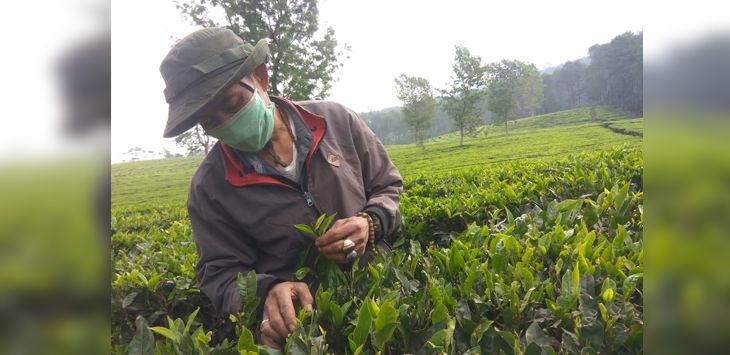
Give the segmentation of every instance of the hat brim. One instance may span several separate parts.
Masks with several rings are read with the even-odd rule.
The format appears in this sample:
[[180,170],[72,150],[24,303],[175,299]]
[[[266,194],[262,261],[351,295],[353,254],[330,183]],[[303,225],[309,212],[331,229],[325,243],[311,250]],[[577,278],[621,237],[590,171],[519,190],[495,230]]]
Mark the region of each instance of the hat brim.
[[224,71],[208,78],[193,87],[189,88],[183,92],[171,102],[169,103],[168,118],[163,137],[168,138],[174,137],[185,132],[197,124],[195,115],[218,96],[243,77],[254,71],[258,66],[266,62],[269,55],[268,45],[265,39],[261,39],[256,45],[249,56],[245,59],[241,65]]

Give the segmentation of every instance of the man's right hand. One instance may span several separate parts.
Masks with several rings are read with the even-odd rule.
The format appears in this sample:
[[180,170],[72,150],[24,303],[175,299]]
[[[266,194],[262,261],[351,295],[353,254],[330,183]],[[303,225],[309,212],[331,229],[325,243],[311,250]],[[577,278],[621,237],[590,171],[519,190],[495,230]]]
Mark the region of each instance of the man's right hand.
[[297,299],[302,306],[308,311],[312,311],[313,298],[307,285],[302,282],[282,282],[273,286],[268,293],[264,305],[263,318],[261,324],[261,330],[262,334],[261,339],[263,344],[276,349],[280,349],[280,344],[291,333],[297,328],[296,315],[293,301]]

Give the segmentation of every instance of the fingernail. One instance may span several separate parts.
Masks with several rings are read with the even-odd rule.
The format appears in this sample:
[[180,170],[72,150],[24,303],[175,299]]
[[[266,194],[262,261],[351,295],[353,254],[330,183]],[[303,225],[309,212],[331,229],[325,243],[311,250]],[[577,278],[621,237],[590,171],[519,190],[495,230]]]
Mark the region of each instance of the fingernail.
[[313,310],[313,308],[311,304],[307,304],[306,307],[306,308],[308,312],[312,312]]

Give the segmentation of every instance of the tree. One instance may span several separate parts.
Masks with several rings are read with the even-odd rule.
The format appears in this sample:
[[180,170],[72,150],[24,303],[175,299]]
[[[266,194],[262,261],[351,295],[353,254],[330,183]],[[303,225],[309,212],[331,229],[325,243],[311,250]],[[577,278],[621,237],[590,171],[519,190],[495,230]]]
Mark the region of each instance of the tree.
[[532,116],[543,106],[544,99],[543,88],[543,78],[535,65],[517,60],[504,60],[487,65],[486,70],[488,93],[487,98],[489,109],[492,114],[492,120],[494,124],[503,123],[505,128],[505,133],[509,132],[506,125],[508,121],[517,117]]
[[538,110],[542,107],[544,101],[543,88],[543,82],[541,74],[535,65],[531,63],[520,63],[521,67],[520,79],[518,83],[518,99],[525,113],[530,116],[534,116]]
[[591,61],[588,67],[586,81],[586,91],[593,104],[613,106],[622,110],[637,113],[643,113],[643,33],[634,34],[629,31],[612,39],[610,43],[593,45],[588,49]]
[[515,112],[519,109],[518,102],[516,98],[516,94],[519,88],[520,81],[523,64],[520,61],[503,59],[502,61],[489,64],[486,68],[486,74],[488,86],[488,93],[487,98],[489,110],[492,114],[492,119],[494,124],[504,124],[505,133],[508,133],[507,122],[514,117]]
[[153,159],[159,159],[163,157],[161,153],[153,150],[145,149],[141,147],[137,146],[129,149],[123,153],[124,158],[123,161],[135,161]]
[[177,145],[187,150],[188,156],[201,155],[199,154],[207,155],[213,145],[216,141],[215,138],[206,135],[203,130],[198,124],[192,129],[187,131],[175,137],[174,140]]
[[443,95],[441,107],[454,122],[460,133],[460,146],[463,145],[464,133],[470,134],[482,121],[483,109],[481,101],[485,94],[484,87],[484,78],[485,68],[481,65],[481,57],[472,55],[466,47],[456,45],[454,60],[452,81],[447,89],[441,91]]
[[505,134],[508,134],[507,122],[518,108],[517,100],[514,99],[511,84],[504,82],[495,82],[490,85],[488,92],[487,98],[490,112],[492,112],[492,119],[494,124],[504,124]]
[[580,107],[602,105],[611,106],[626,111],[639,114],[643,112],[643,32],[636,33],[627,32],[614,38],[608,43],[592,45],[589,49],[589,57],[566,62],[549,74],[544,74],[543,79],[545,86],[545,100],[542,112],[552,112]]
[[595,106],[592,106],[590,110],[591,120],[594,122],[598,121],[598,117],[597,115]]
[[392,144],[403,144],[412,142],[409,136],[410,130],[403,119],[402,111],[402,107],[391,107],[380,110],[361,113],[359,115],[376,135],[382,143],[387,145]]
[[[358,114],[378,137],[382,143],[388,145],[413,143],[413,137],[408,126],[403,119],[402,106],[397,106],[374,111],[359,113]],[[433,119],[429,129],[425,134],[425,138],[439,136],[453,131],[453,122],[444,111],[440,108],[440,98],[434,96],[435,102],[435,109]]]
[[183,155],[182,154],[170,152],[168,149],[164,148],[163,147],[163,152],[164,158],[172,158],[183,157]]
[[427,79],[419,77],[412,77],[402,74],[395,79],[397,96],[404,104],[402,108],[402,118],[409,128],[417,146],[425,150],[423,143],[427,132],[431,126],[435,109],[435,103],[430,85]]
[[579,60],[566,62],[551,74],[545,74],[543,78],[545,85],[545,100],[543,110],[546,112],[552,112],[584,106],[587,104],[587,96],[585,93],[585,80],[587,67]]
[[[336,70],[342,66],[342,62],[338,59],[342,53],[337,51],[337,42],[333,28],[328,27],[321,38],[316,39],[315,35],[318,29],[318,9],[316,0],[176,0],[176,6],[182,13],[183,17],[196,25],[207,27],[227,27],[248,42],[253,42],[263,38],[268,38],[272,57],[268,65],[271,74],[269,86],[273,95],[283,95],[295,100],[301,100],[313,98],[321,99],[327,96],[331,87]],[[225,20],[223,23],[213,20],[213,13],[222,13]],[[345,46],[346,52],[350,48]]]

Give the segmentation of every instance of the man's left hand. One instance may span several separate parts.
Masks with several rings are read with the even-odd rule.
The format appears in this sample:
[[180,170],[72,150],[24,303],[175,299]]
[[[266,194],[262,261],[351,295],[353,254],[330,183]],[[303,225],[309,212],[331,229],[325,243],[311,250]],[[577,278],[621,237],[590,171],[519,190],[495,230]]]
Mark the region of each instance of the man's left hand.
[[[353,216],[348,218],[337,220],[327,232],[316,240],[315,244],[321,253],[331,260],[338,263],[345,263],[353,260],[347,260],[347,256],[352,250],[356,251],[358,256],[362,256],[365,252],[368,240],[368,222],[366,218],[357,216]],[[345,242],[348,240],[353,243]]]

